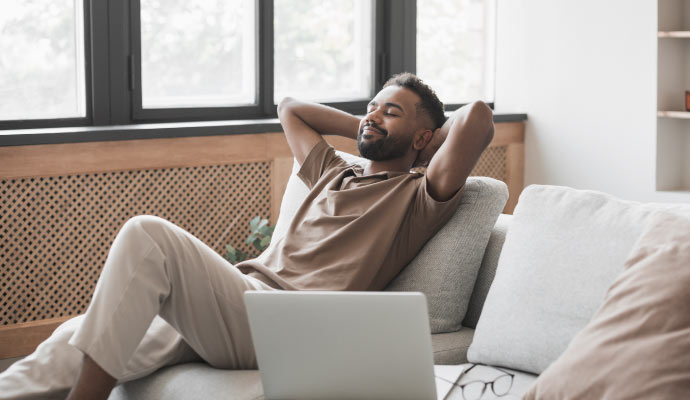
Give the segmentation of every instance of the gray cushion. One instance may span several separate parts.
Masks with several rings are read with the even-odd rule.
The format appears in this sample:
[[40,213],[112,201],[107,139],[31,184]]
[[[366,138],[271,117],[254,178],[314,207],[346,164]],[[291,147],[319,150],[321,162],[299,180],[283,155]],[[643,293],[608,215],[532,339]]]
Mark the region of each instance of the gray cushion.
[[458,331],[454,332],[435,334],[432,335],[432,345],[434,353],[434,364],[439,365],[455,365],[467,362],[467,352],[472,340],[474,333],[474,329],[467,328],[463,328]]
[[[466,311],[481,261],[493,226],[508,198],[507,186],[502,182],[491,178],[481,177],[472,177],[467,180],[465,192],[457,211],[444,227],[426,244],[419,254],[390,284],[385,290],[392,291],[422,291],[427,297],[432,334],[459,330]],[[295,160],[281,205],[281,210],[273,236],[271,245],[275,244],[279,238],[285,235],[290,222],[299,206],[309,192],[306,186],[296,175],[300,167]],[[337,151],[336,153],[347,161],[361,165],[365,165],[370,161],[353,155]]]
[[150,376],[118,385],[110,395],[109,400],[200,400],[219,399],[250,400],[263,398],[263,391],[258,370],[228,370],[216,369],[201,363],[188,363],[162,369]]
[[532,185],[522,192],[501,253],[495,278],[487,296],[467,358],[472,362],[503,366],[539,374],[563,352],[576,333],[583,328],[603,301],[606,290],[623,268],[624,261],[654,211],[665,208],[690,216],[690,205],[646,204],[621,200],[601,192],[577,190],[565,187]]
[[459,330],[467,309],[491,230],[495,223],[508,198],[508,192],[505,183],[491,178],[481,177],[472,177],[467,180],[464,194],[460,204],[454,215],[426,244],[418,254],[387,287],[385,291],[412,291],[425,293],[428,302],[431,328],[433,333],[450,332]]

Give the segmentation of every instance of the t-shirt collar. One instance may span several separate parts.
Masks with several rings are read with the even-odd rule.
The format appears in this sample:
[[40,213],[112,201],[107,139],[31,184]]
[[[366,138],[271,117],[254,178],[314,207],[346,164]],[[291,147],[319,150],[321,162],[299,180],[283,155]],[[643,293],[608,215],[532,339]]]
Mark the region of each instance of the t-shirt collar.
[[415,174],[419,174],[419,172],[411,171],[407,172],[401,171],[383,171],[367,175],[364,174],[364,168],[357,164],[353,164],[350,168],[353,172],[355,176],[360,177],[378,177],[376,176],[384,177],[387,179],[402,175],[405,175],[413,173]]

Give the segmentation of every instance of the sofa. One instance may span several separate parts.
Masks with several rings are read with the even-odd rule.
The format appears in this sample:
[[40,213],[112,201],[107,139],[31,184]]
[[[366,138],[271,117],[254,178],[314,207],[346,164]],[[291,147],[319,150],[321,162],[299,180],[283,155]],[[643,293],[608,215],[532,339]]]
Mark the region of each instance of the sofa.
[[[472,177],[468,181],[466,197],[455,215],[386,290],[411,290],[425,293],[429,301],[434,359],[436,365],[461,365],[466,368],[473,363],[481,363],[460,381],[490,380],[501,372],[490,366],[499,366],[515,375],[508,396],[497,397],[488,388],[482,398],[521,398],[547,369],[566,351],[573,338],[588,325],[604,302],[610,286],[622,272],[629,254],[653,217],[660,211],[690,218],[690,204],[647,204],[622,200],[604,193],[556,186],[532,185],[524,189],[513,215],[500,214],[508,195],[504,183],[488,178]],[[262,399],[260,371],[237,371],[219,370],[200,363],[190,363],[165,368],[147,377],[118,385],[110,396],[110,400],[149,399]],[[295,173],[298,167],[296,163],[284,197],[274,238],[280,236],[306,189],[299,186]],[[461,390],[454,387],[447,399],[463,399]],[[360,159],[349,158],[354,162],[365,162]]]
[[[259,371],[229,371],[215,369],[205,364],[197,363],[190,363],[166,368],[146,378],[118,385],[111,395],[109,400],[158,399],[235,399],[239,400],[262,399],[262,389]],[[432,334],[432,343],[435,365],[454,365],[467,363],[467,351],[470,345],[483,303],[494,275],[503,242],[512,219],[511,215],[502,214],[492,229],[475,288],[463,325],[458,331]],[[533,375],[520,373],[513,386],[513,393],[520,394],[534,379]],[[462,399],[462,397],[449,397],[449,399]]]

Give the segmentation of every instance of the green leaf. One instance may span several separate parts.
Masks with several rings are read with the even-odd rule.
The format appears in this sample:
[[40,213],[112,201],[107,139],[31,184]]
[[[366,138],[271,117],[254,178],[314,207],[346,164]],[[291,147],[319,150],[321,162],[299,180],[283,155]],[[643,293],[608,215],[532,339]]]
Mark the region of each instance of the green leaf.
[[226,255],[226,259],[232,263],[233,265],[237,263],[237,250],[232,247],[233,246],[227,245],[226,244],[226,248],[227,252]]
[[258,228],[258,227],[260,220],[260,216],[255,216],[250,222],[250,226],[252,231],[256,231]]
[[260,241],[258,239],[253,242],[252,243],[254,247],[255,248],[259,251],[263,251],[262,250],[260,246]]
[[266,219],[262,219],[264,220],[261,220],[257,228],[257,230],[259,230],[268,224],[269,221]]
[[[275,225],[271,226],[268,219],[262,219],[261,216],[255,216],[250,222],[251,231],[246,240],[246,244],[251,246],[260,252],[263,252],[270,244],[271,238],[275,230]],[[255,251],[244,252],[228,244],[226,247],[227,255],[224,257],[234,264],[244,261],[249,258]]]

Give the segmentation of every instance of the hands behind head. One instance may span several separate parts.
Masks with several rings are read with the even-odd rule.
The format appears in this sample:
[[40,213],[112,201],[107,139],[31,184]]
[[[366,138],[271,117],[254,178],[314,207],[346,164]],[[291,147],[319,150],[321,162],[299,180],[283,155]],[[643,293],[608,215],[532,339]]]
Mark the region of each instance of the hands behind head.
[[427,167],[431,159],[438,150],[445,140],[448,132],[441,132],[441,128],[437,128],[433,133],[431,139],[424,148],[420,151],[416,160],[412,167]]

